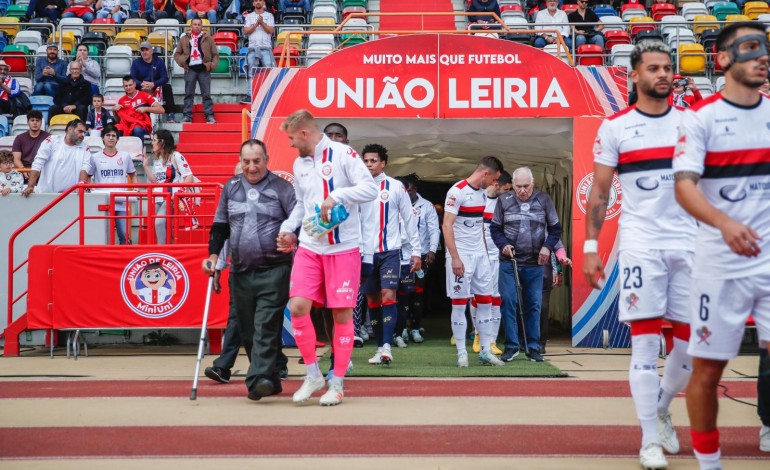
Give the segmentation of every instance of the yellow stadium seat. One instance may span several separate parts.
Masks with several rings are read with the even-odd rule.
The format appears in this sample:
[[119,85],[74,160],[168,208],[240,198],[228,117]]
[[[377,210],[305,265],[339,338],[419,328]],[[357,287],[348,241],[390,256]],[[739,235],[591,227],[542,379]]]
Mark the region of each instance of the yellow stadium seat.
[[137,52],[139,50],[139,46],[141,42],[141,37],[139,32],[135,31],[122,31],[118,33],[113,42],[114,45],[124,45],[130,47],[133,52]]
[[298,48],[301,48],[302,39],[302,35],[298,34],[291,34],[291,32],[282,32],[278,34],[276,41],[276,45],[281,46],[285,44],[286,38],[289,35],[289,45],[292,45]]
[[97,24],[91,23],[88,28],[89,32],[97,32],[104,33],[108,38],[111,42],[117,34],[117,29],[116,25],[112,24],[100,24],[102,23]]
[[148,23],[146,19],[138,18],[131,18],[124,21],[122,29],[121,27],[121,32],[134,31],[138,32],[141,37],[147,37],[149,33],[149,28]]
[[15,17],[0,17],[0,32],[4,32],[9,38],[14,38],[21,29],[21,28],[17,23],[19,22],[19,18]]
[[160,47],[167,51],[172,51],[175,46],[175,38],[170,32],[166,31],[160,32],[153,32],[148,35],[147,40],[155,47]]
[[332,30],[336,28],[337,24],[333,18],[321,17],[323,18],[316,18],[312,20],[311,26],[311,30]]
[[766,2],[760,1],[751,1],[746,3],[745,2],[743,14],[748,16],[752,20],[756,20],[761,14],[770,14],[770,8]]
[[726,15],[725,20],[727,23],[738,22],[751,21],[751,20],[747,15],[741,14],[732,14],[730,15]]
[[51,134],[57,135],[58,134],[63,134],[65,131],[67,123],[75,119],[79,119],[79,116],[72,114],[59,114],[52,117],[49,125],[47,131]]
[[678,49],[680,60],[680,72],[687,75],[702,74],[706,72],[706,55],[703,45],[696,43],[689,43],[687,44],[680,44]]
[[696,15],[693,19],[693,31],[697,37],[705,30],[712,29],[721,29],[721,24],[715,23],[717,20],[716,16],[712,15]]
[[641,31],[651,31],[656,29],[658,27],[654,24],[654,20],[648,16],[636,16],[630,18],[630,22],[629,31],[632,36],[636,34]]
[[60,32],[56,31],[53,36],[53,42],[60,43],[62,52],[68,54],[74,50],[77,43],[75,34],[71,31],[66,31]]

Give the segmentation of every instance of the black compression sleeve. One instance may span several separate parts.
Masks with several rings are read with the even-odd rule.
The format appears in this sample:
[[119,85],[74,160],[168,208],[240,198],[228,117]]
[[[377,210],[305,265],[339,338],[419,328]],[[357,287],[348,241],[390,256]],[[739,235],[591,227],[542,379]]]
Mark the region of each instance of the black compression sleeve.
[[209,255],[214,254],[218,255],[220,254],[225,242],[230,236],[230,226],[226,223],[218,223],[214,222],[210,230],[209,247]]

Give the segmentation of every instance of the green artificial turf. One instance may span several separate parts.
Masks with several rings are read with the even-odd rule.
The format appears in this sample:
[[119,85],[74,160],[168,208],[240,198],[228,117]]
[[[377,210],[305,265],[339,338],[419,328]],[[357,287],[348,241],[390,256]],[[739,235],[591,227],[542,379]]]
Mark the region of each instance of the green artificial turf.
[[[368,341],[363,348],[354,348],[352,358],[355,369],[346,375],[350,377],[563,377],[568,375],[548,362],[548,357],[544,362],[538,363],[528,361],[523,352],[517,358],[501,367],[482,365],[478,362],[478,355],[470,349],[472,341],[468,341],[469,355],[469,368],[460,368],[456,366],[457,355],[456,348],[450,344],[448,338],[428,339],[418,344],[410,342],[407,348],[393,347],[393,361],[390,366],[381,365],[377,366],[368,364],[368,359],[376,353],[376,346],[373,340]],[[327,365],[329,364],[327,353],[321,363]]]

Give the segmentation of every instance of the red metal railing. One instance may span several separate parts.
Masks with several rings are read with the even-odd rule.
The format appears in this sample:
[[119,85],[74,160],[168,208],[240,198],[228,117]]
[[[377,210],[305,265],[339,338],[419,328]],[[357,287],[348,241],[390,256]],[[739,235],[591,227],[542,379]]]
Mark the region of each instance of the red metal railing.
[[[183,239],[176,234],[191,231],[181,228],[182,222],[190,218],[190,214],[178,214],[173,210],[181,203],[196,207],[199,202],[201,211],[193,216],[200,222],[194,230],[204,231],[211,225],[222,188],[222,184],[197,182],[192,183],[154,184],[144,183],[115,185],[111,184],[80,184],[72,186],[49,203],[14,232],[8,240],[8,284],[7,321],[6,330],[13,322],[13,306],[27,295],[27,290],[14,297],[14,275],[28,263],[28,257],[15,266],[14,248],[17,238],[67,197],[74,193],[78,194],[78,215],[44,244],[50,245],[71,228],[77,224],[78,228],[78,244],[85,245],[85,230],[86,220],[110,220],[110,243],[115,244],[115,221],[125,218],[127,227],[126,234],[128,239],[132,228],[129,223],[132,219],[139,219],[139,244],[152,244],[156,242],[155,225],[156,219],[161,218],[172,221],[171,227],[166,230],[166,243]],[[109,207],[99,206],[99,209],[107,211],[109,215],[85,215],[85,194],[93,189],[111,190]],[[139,199],[139,213],[135,215],[115,215],[115,201],[125,198],[127,207],[131,206],[131,199]],[[162,199],[166,202],[167,214],[158,217],[155,212],[156,199]],[[144,198],[147,202],[147,214],[142,212]],[[189,187],[191,191],[178,191]],[[191,192],[193,187],[201,192]],[[146,238],[141,234],[146,232]]]

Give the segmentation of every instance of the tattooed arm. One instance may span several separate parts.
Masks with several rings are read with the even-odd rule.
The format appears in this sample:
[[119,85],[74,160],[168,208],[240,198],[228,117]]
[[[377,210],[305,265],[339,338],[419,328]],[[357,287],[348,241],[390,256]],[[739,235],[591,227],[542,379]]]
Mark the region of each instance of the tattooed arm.
[[[609,197],[609,192],[615,168],[597,163],[594,163],[594,179],[587,203],[586,240],[597,240],[605,218]],[[584,253],[583,272],[587,282],[593,287],[597,289],[601,288],[599,282],[599,278],[604,279],[603,268],[602,262],[597,253],[594,252]]]
[[753,229],[736,221],[712,205],[705,197],[697,187],[700,175],[690,171],[678,171],[674,173],[676,200],[688,213],[701,222],[712,226],[720,230],[724,240],[735,254],[750,257],[755,257],[761,252],[758,244],[759,236]]

